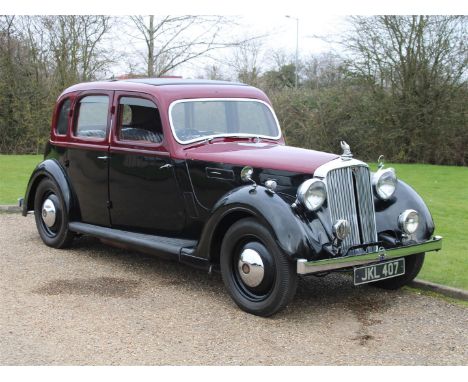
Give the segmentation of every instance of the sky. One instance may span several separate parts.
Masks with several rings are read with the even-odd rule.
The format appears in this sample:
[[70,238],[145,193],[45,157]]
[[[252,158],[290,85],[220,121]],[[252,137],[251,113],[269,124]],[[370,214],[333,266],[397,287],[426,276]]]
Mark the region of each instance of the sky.
[[[296,17],[299,21],[299,50],[301,55],[305,55],[313,53],[318,53],[329,50],[335,46],[316,37],[316,36],[331,37],[335,37],[345,30],[345,26],[346,16],[327,14],[318,14],[310,13],[300,14],[291,12],[287,14],[272,15],[260,18],[255,16],[247,15],[241,16],[243,22],[251,27],[253,31],[258,30],[260,33],[265,32],[270,32],[271,36],[268,40],[269,44],[275,47],[282,48],[291,51],[295,51],[296,47]],[[291,16],[287,19],[286,15]]]
[[[296,49],[296,44],[298,40],[298,53],[299,59],[314,55],[339,49],[338,44],[333,42],[337,40],[346,28],[346,16],[327,14],[313,14],[307,13],[301,15],[292,13],[286,14],[266,14],[261,17],[247,14],[231,16],[237,26],[223,29],[225,40],[250,38],[260,36],[263,59],[259,62],[264,70],[272,66],[268,59],[269,52],[281,50],[294,60]],[[190,78],[194,78],[203,74],[206,66],[215,65],[226,70],[226,63],[232,53],[232,49],[228,48],[213,52],[209,55],[193,61],[175,69],[169,74]],[[118,33],[122,35],[121,40],[116,48],[124,50],[124,55],[132,61],[143,60],[135,51],[145,51],[145,42],[136,39],[128,40],[128,34],[136,36],[139,32],[134,28],[128,25],[123,29],[118,29]],[[115,76],[123,75],[128,72],[128,65],[122,61],[113,66],[111,70]],[[297,34],[297,19],[300,27]],[[229,77],[232,73],[224,72]]]
[[[236,0],[232,1],[214,0],[172,0],[168,2],[153,0],[141,0],[130,2],[117,2],[113,0],[81,0],[77,2],[59,2],[55,0],[18,0],[2,4],[2,13],[7,14],[101,14],[120,15],[151,14],[160,15],[173,14],[184,15],[188,14],[227,15],[239,17],[242,25],[236,30],[228,31],[234,35],[245,34],[250,36],[268,34],[262,44],[267,51],[282,49],[293,56],[296,49],[296,19],[284,17],[288,15],[299,19],[299,57],[305,58],[311,55],[334,50],[339,50],[339,46],[330,41],[337,39],[346,28],[346,15],[401,14],[468,14],[468,1],[452,0],[394,0],[385,2],[372,0],[291,0],[279,2],[272,0]],[[178,69],[174,74],[186,77],[193,77],[200,73],[203,67],[210,63],[209,59],[204,58]],[[126,74],[126,65],[121,61],[112,68],[113,75]],[[136,54],[125,43],[120,43],[119,49],[129,56]],[[229,54],[225,51],[216,53],[216,56],[223,58]]]

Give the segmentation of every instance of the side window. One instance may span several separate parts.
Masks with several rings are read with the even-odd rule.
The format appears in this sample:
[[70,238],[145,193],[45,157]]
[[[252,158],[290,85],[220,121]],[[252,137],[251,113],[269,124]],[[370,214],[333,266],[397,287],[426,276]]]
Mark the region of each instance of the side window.
[[78,118],[76,119],[75,136],[80,137],[105,138],[107,129],[109,102],[109,96],[85,96],[79,102]]
[[162,126],[158,109],[154,103],[146,99],[133,97],[122,97],[119,101],[119,116],[117,130],[117,135],[119,140],[130,141],[138,141],[154,143],[161,143],[163,138]]
[[66,99],[66,100],[62,102],[60,110],[58,116],[56,127],[56,133],[60,135],[65,135],[67,134],[68,124],[68,120],[70,109],[71,103],[70,99]]

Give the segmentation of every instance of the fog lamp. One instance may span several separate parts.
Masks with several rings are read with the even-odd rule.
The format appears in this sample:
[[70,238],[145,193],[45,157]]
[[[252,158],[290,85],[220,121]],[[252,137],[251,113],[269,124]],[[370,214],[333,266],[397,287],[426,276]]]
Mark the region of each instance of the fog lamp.
[[339,219],[333,226],[333,232],[336,238],[342,241],[343,240],[349,235],[351,230],[350,225],[348,221],[344,219]]
[[411,209],[407,210],[406,210],[402,213],[400,215],[398,219],[399,228],[404,232],[407,234],[412,234],[417,230],[419,223],[419,215],[417,211]]

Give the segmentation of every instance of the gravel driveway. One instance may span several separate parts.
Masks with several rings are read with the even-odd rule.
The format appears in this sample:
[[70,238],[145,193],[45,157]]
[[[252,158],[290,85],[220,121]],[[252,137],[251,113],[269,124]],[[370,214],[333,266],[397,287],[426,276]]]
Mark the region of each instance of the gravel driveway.
[[388,292],[368,286],[354,287],[348,275],[333,275],[322,278],[312,277],[301,280],[296,297],[286,310],[268,319],[252,316],[238,309],[226,293],[220,275],[209,276],[205,273],[174,263],[143,255],[109,247],[92,238],[79,238],[71,250],[54,250],[43,245],[36,231],[33,216],[23,217],[18,214],[0,214],[1,311],[0,316],[0,365],[7,365],[253,365],[468,365],[468,309],[442,300],[406,291]]

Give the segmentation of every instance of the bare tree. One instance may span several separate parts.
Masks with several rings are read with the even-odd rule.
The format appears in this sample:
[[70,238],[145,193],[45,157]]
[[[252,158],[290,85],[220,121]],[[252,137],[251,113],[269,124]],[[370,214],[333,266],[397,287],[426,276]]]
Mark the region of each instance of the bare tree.
[[63,16],[38,16],[35,21],[46,34],[50,49],[50,53],[52,58],[59,81],[60,86],[64,87],[76,82],[94,80],[98,75],[103,73],[112,60],[108,51],[104,46],[103,42],[104,38],[111,28],[111,17],[107,16],[89,15],[67,15]]
[[252,39],[247,37],[234,48],[233,49],[233,54],[227,59],[227,64],[233,69],[238,80],[245,83],[256,86],[258,85],[261,72],[261,62],[263,53],[262,50],[262,42],[260,38]]
[[232,45],[236,43],[224,37],[221,32],[223,28],[233,23],[231,19],[221,16],[168,16],[158,17],[152,16],[130,16],[130,20],[140,33],[136,36],[130,32],[130,38],[145,41],[145,51],[144,58],[146,69],[146,75],[150,77],[160,76],[170,72],[181,65],[204,55],[211,51]]
[[344,45],[353,55],[349,63],[352,69],[364,76],[376,78],[381,86],[390,86],[399,91],[408,91],[429,82],[435,83],[452,84],[460,83],[463,77],[466,81],[468,57],[468,47],[466,41],[468,16],[386,16],[366,17],[356,16],[350,18],[352,29],[344,40]]
[[221,67],[215,64],[210,64],[212,65],[206,65],[203,69],[202,73],[197,76],[197,78],[201,79],[218,80],[227,80],[227,79],[223,72]]
[[336,85],[343,81],[345,75],[343,59],[335,54],[329,52],[319,55],[315,55],[303,60],[302,66],[301,77],[303,77],[304,85],[310,88],[314,88],[318,89],[324,87],[328,87]]

